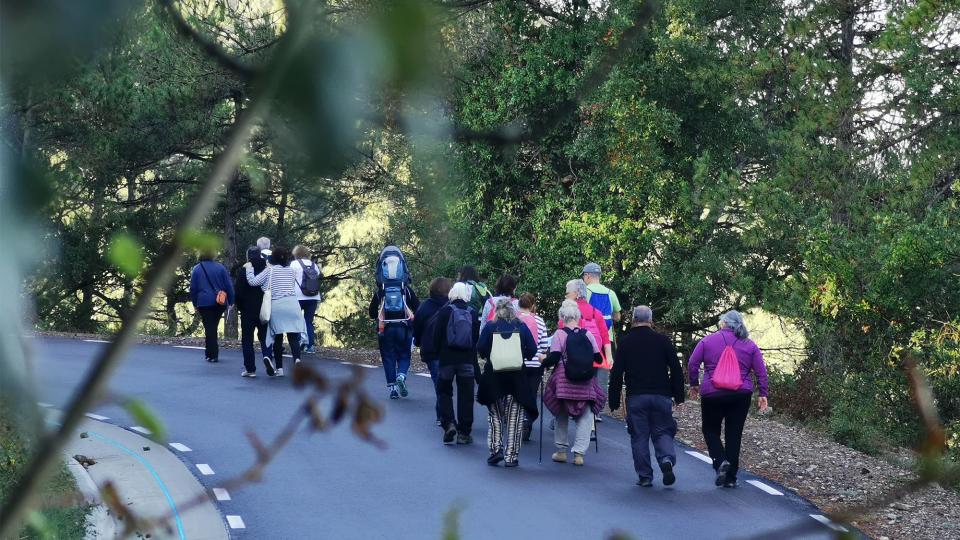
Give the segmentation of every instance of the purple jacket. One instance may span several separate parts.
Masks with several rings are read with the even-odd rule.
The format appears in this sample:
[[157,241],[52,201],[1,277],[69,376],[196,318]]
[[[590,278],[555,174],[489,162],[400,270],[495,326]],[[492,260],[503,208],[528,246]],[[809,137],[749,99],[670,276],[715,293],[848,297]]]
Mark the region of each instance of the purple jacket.
[[[740,370],[743,383],[737,392],[753,392],[754,386],[751,371],[755,374],[759,388],[759,394],[762,398],[767,396],[768,386],[768,379],[765,363],[759,347],[750,339],[738,339],[732,330],[724,328],[703,338],[696,346],[688,362],[689,379],[691,386],[701,386],[700,395],[708,395],[730,393],[731,391],[714,388],[711,378],[713,372],[719,362],[720,356],[726,345],[732,345],[740,365]],[[703,364],[704,377],[701,385],[699,380],[701,363]]]

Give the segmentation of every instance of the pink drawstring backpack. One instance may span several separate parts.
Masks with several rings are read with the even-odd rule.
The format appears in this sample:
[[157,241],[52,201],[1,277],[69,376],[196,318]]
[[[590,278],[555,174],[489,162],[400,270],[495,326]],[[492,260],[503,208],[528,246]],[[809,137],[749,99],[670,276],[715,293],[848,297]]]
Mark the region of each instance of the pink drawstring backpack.
[[724,336],[725,347],[722,352],[718,363],[711,377],[712,383],[715,388],[727,390],[739,390],[742,384],[742,380],[739,362],[735,351],[732,345],[726,343]]

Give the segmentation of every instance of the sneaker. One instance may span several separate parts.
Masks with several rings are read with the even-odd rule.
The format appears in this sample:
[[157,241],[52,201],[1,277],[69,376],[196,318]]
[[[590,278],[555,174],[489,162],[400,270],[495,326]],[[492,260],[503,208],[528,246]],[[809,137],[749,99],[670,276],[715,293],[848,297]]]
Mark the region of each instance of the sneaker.
[[255,378],[256,376],[255,372],[243,371],[241,374],[242,377],[251,378]]
[[597,423],[601,423],[604,421],[603,418],[602,414],[599,414],[595,416],[595,419]]
[[294,360],[295,364],[299,364],[301,363],[301,359],[299,358],[295,358]]
[[652,480],[648,478],[639,478],[636,484],[641,487],[652,487]]
[[456,444],[461,445],[468,445],[473,443],[473,437],[469,434],[461,434],[463,433],[457,435],[456,440]]
[[211,358],[209,361],[212,363],[217,363],[219,362],[218,358]]
[[[443,438],[442,439],[444,444],[453,444],[457,435],[457,431],[455,426],[451,424],[444,430]],[[395,389],[391,395],[391,399],[398,399],[393,397],[396,393]]]
[[391,385],[389,388],[389,398],[395,400],[400,398],[400,396],[395,387]]
[[504,459],[504,455],[502,450],[498,450],[498,451],[490,455],[487,460],[488,465],[493,466],[497,466]]
[[736,488],[738,484],[736,479],[729,479],[725,481],[724,480],[723,487],[726,488]]
[[442,421],[439,419],[437,419],[436,422],[436,426],[441,427],[442,427]]
[[575,453],[574,456],[573,464],[577,466],[583,466],[584,464],[584,458],[583,454],[577,453]]
[[272,377],[276,375],[276,369],[272,358],[265,356],[263,358],[263,362],[266,372],[269,377]]
[[532,432],[532,424],[525,421],[522,427],[522,441],[526,442],[530,440]]
[[561,452],[559,451],[552,454],[552,460],[555,462],[562,463],[566,463],[567,461],[567,456],[566,452]]
[[401,397],[408,397],[409,392],[405,384],[405,380],[406,376],[402,374],[398,374],[396,381],[396,386],[398,390]]
[[316,352],[316,350],[314,346],[309,346],[303,350],[307,353],[310,354],[315,354]]
[[665,460],[660,464],[660,468],[663,475],[663,483],[666,487],[674,484],[676,480],[675,474],[673,472],[673,464],[669,460]]
[[717,475],[715,481],[715,485],[719,487],[724,485],[727,480],[727,474],[730,468],[729,462],[723,461],[717,470]]
[[519,466],[519,462],[518,460],[514,460],[512,461],[506,461],[505,463],[505,467],[510,468],[517,467]]
[[284,369],[282,368],[277,368],[276,371],[276,376],[279,377],[283,377],[284,375]]

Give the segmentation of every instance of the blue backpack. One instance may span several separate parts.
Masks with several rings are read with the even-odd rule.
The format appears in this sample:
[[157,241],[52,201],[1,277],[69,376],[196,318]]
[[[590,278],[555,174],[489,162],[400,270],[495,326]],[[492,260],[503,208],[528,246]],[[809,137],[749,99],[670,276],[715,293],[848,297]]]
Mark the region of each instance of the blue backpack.
[[462,309],[450,304],[451,311],[446,330],[446,336],[447,346],[452,349],[463,350],[469,350],[473,348],[473,313],[470,308]]
[[613,323],[612,318],[613,311],[611,299],[609,293],[599,293],[592,291],[588,303],[602,313],[607,331],[611,328]]

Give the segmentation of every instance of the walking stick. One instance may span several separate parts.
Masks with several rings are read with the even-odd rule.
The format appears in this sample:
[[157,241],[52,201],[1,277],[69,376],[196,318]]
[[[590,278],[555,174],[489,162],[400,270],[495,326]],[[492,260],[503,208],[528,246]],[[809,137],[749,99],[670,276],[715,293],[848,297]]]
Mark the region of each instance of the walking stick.
[[597,423],[596,416],[593,417],[594,431],[594,432],[595,453],[599,453],[598,445],[599,447],[599,434],[597,428]]
[[540,425],[539,438],[539,463],[542,464],[543,434],[544,404],[544,400],[543,396],[544,390],[544,383],[543,376],[541,373],[540,390]]

